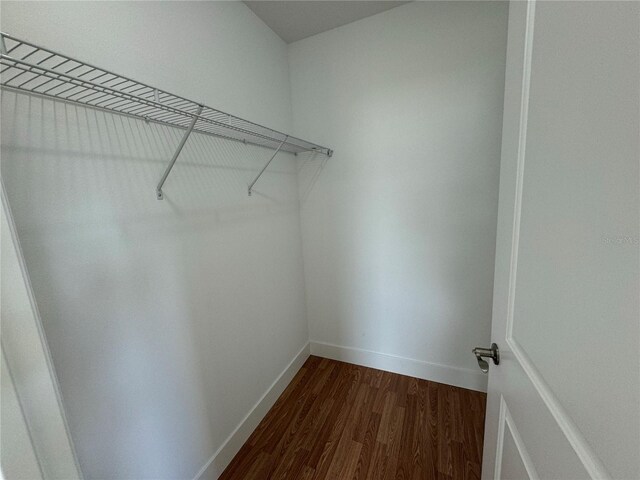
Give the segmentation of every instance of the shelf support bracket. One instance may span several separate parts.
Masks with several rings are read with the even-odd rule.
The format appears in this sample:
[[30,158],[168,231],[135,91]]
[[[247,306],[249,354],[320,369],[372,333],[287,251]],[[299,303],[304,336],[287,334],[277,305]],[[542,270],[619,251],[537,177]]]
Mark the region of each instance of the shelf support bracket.
[[257,176],[251,183],[248,187],[248,195],[251,196],[252,194],[252,189],[255,184],[262,175],[269,165],[273,160],[276,156],[286,141],[288,140],[289,136],[285,136],[285,137],[277,148],[272,156]]
[[200,105],[188,128],[184,134],[174,154],[161,179],[157,186],[156,191],[156,195],[158,200],[162,200],[164,198],[162,188],[175,163],[194,127],[203,109],[203,105]]

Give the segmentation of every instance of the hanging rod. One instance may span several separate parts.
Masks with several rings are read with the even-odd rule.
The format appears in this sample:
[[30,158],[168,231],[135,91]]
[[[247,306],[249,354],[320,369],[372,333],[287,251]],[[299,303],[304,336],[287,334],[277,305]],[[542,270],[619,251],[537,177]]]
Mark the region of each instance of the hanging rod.
[[185,130],[185,133],[156,189],[157,199],[163,199],[162,187],[190,134],[194,132],[272,149],[276,152],[251,185],[252,187],[279,151],[294,153],[315,152],[329,156],[334,153],[331,149],[283,133],[137,81],[4,33],[0,32],[0,85],[2,89],[41,96],[155,123]]

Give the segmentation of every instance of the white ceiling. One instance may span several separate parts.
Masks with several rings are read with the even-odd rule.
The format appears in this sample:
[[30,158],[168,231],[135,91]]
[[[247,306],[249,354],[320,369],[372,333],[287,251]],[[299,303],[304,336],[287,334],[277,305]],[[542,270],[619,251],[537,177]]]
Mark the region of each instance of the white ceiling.
[[244,3],[278,35],[287,43],[293,42],[352,22],[390,9],[409,2],[405,1],[367,1],[363,0],[347,1],[336,0],[330,1],[301,0],[293,1],[282,0],[274,1],[263,0],[265,1],[245,1]]

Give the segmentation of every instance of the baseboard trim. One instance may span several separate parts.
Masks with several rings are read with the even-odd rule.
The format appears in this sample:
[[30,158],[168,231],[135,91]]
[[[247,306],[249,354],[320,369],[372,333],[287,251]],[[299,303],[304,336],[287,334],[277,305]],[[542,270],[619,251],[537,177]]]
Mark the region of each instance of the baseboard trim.
[[308,341],[280,374],[249,412],[206,463],[195,476],[193,480],[217,480],[243,445],[296,374],[310,355],[310,345]]
[[352,347],[341,346],[317,341],[311,341],[310,346],[312,355],[378,369],[460,387],[477,391],[486,392],[487,388],[487,376],[478,371],[439,364],[383,353]]
[[351,347],[342,346],[316,341],[311,341],[304,345],[256,403],[249,412],[195,476],[193,480],[216,480],[222,473],[255,429],[307,359],[311,355],[342,361],[410,376],[478,391],[486,392],[487,378],[481,373],[468,369],[427,362],[389,354]]

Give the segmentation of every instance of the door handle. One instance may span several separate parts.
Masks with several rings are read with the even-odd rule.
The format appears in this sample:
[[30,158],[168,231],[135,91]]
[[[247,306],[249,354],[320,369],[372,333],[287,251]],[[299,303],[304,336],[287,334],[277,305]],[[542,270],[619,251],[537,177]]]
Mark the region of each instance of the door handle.
[[499,349],[496,343],[492,343],[491,347],[490,349],[477,347],[472,350],[476,357],[479,366],[482,372],[487,373],[489,369],[489,363],[483,358],[491,358],[496,366],[500,364],[500,358]]

